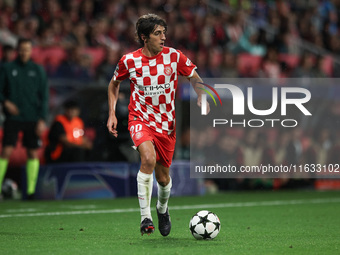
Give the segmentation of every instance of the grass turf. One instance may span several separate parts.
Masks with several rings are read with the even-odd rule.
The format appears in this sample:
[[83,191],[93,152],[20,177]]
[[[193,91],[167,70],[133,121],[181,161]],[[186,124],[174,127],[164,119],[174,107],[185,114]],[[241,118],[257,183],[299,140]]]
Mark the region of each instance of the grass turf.
[[[155,210],[152,211],[156,228],[155,233],[149,236],[141,236],[139,232],[139,220],[138,203],[136,198],[107,200],[37,201],[32,202],[14,201],[0,201],[0,254],[160,254],[313,254],[340,254],[340,192],[296,192],[273,192],[229,193],[199,197],[173,197],[170,201],[170,211],[173,227],[171,233],[168,237],[162,237],[157,229],[157,218]],[[188,226],[191,216],[201,209],[194,205],[208,204],[204,208],[212,211],[218,215],[221,221],[221,231],[217,238],[211,241],[198,241],[191,236]],[[107,211],[114,209],[128,209],[132,212]],[[226,203],[226,205],[209,206],[208,205]],[[261,203],[265,201],[280,201],[276,202]],[[180,207],[188,206],[187,210]],[[151,204],[157,204],[154,199]],[[78,214],[82,212],[87,214]]]

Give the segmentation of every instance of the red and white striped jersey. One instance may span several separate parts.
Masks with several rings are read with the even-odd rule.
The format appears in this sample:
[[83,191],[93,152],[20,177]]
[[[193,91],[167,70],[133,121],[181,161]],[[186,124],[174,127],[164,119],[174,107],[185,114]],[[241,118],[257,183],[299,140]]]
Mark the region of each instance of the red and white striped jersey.
[[159,133],[170,134],[175,130],[175,93],[178,82],[178,74],[187,77],[192,76],[196,67],[181,51],[168,47],[164,47],[162,51],[157,55],[153,57],[148,57],[143,54],[141,49],[125,55],[121,58],[114,73],[113,79],[120,81],[129,78],[130,82],[131,92],[129,108],[129,120],[140,118],[145,124]]

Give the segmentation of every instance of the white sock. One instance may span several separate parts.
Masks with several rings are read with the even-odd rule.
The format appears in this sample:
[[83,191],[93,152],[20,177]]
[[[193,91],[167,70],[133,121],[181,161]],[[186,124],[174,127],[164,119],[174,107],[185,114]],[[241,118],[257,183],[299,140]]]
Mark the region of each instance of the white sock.
[[159,212],[159,213],[163,214],[165,213],[168,206],[168,201],[170,196],[172,184],[172,180],[170,176],[170,182],[165,186],[164,187],[158,184],[157,182],[158,188],[158,195],[157,208]]
[[142,221],[146,218],[150,218],[152,221],[152,218],[150,208],[151,199],[153,183],[153,174],[146,174],[139,171],[137,175],[137,180],[138,198],[140,207],[141,217],[141,221]]

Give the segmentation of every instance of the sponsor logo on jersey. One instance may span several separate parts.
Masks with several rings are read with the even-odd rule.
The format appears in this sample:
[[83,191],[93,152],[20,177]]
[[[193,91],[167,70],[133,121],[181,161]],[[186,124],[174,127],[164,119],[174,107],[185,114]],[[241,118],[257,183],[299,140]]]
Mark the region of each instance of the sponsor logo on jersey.
[[142,138],[143,136],[143,132],[137,132],[135,135],[135,139],[138,140]]
[[172,73],[173,72],[172,67],[168,66],[166,66],[164,70],[165,75],[170,76]]
[[171,85],[170,83],[165,83],[167,84],[154,85],[150,85],[146,86],[138,85],[137,86],[139,90],[144,91],[144,95],[147,96],[151,96],[165,94],[165,90],[168,89],[170,89]]

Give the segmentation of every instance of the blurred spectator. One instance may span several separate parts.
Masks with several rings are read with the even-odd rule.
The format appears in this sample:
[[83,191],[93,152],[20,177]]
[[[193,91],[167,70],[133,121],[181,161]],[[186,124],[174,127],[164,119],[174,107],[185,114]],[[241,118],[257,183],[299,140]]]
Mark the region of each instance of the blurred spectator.
[[39,21],[36,17],[32,17],[26,21],[26,37],[32,40],[35,44],[37,43],[36,38],[36,34],[38,33],[39,29]]
[[261,164],[262,162],[263,155],[264,151],[263,145],[260,141],[260,135],[258,130],[256,129],[250,129],[246,134],[242,148],[242,150],[244,157],[244,165],[247,166],[257,166]]
[[260,77],[268,78],[272,78],[277,79],[281,77],[281,65],[278,59],[278,53],[276,49],[277,48],[272,47],[268,49],[267,53],[264,58],[262,62],[261,69]]
[[110,81],[111,80],[113,71],[119,60],[120,55],[121,55],[119,51],[118,50],[114,50],[110,48],[107,47],[106,50],[105,58],[101,64],[97,67],[96,74],[96,79],[99,81],[103,81],[106,83]]
[[334,142],[332,146],[329,151],[327,162],[327,164],[339,164],[340,146],[340,132],[338,129],[337,132],[336,131]]
[[92,148],[92,143],[84,135],[84,125],[83,120],[79,118],[80,110],[78,104],[74,101],[66,101],[64,104],[64,113],[61,115],[57,115],[50,129],[48,136],[48,144],[45,151],[45,158],[47,163],[73,162],[82,161],[86,161],[89,152]]
[[238,49],[239,41],[242,36],[244,32],[244,14],[242,11],[238,11],[236,14],[230,17],[226,30],[230,41],[228,42],[227,46],[230,51],[234,53],[238,53]]
[[225,51],[227,52],[224,52],[223,59],[221,67],[221,77],[237,78],[239,75],[237,68],[237,57],[230,52],[229,51]]
[[47,1],[42,1],[42,5],[38,13],[42,20],[42,25],[43,27],[47,27],[54,19],[59,18],[62,16],[62,11],[58,0],[49,0]]
[[295,36],[291,35],[290,33],[286,32],[287,33],[282,33],[278,35],[278,49],[279,53],[289,54],[291,55],[295,55],[299,54],[299,50],[297,46],[294,43]]
[[315,63],[313,67],[312,68],[312,77],[319,78],[327,78],[328,76],[323,70],[323,64],[325,60],[322,56],[316,56],[315,59]]
[[199,71],[201,77],[208,77],[208,54],[204,51],[199,51],[196,55],[195,63]]
[[287,131],[282,131],[277,137],[276,142],[276,146],[275,150],[274,159],[276,165],[288,165],[288,163],[290,163],[288,150],[291,139],[291,134]]
[[[238,138],[231,133],[227,134],[221,136],[216,142],[217,148],[214,148],[213,152],[211,151],[211,155],[207,158],[212,162],[207,162],[207,165],[211,165],[217,162],[221,162],[222,165],[229,166],[227,165],[236,166],[238,170],[241,165],[245,165],[244,159],[244,155],[242,150],[240,146]],[[233,189],[237,188],[238,183],[231,179],[215,179],[215,182],[220,190]]]
[[76,23],[72,29],[72,32],[68,34],[63,38],[62,43],[62,44],[65,49],[69,49],[78,45],[82,47],[87,47],[89,43],[88,42],[87,34],[88,30],[87,24],[85,22],[81,21],[80,21]]
[[[99,1],[85,0],[81,1],[77,0],[64,1],[52,0],[48,1],[14,0],[0,2],[0,43],[14,46],[18,37],[29,37],[35,45],[44,47],[61,46],[67,50],[76,45],[83,47],[109,47],[115,50],[119,48],[123,53],[135,47],[136,43],[132,33],[137,17],[144,13],[151,12],[158,12],[169,20],[168,36],[167,45],[189,50],[192,54],[203,55],[197,57],[211,65],[217,63],[213,52],[227,49],[235,54],[243,52],[262,56],[266,53],[266,49],[276,45],[279,53],[292,54],[299,54],[304,47],[303,43],[299,43],[299,39],[304,39],[339,55],[338,6],[338,1],[319,1],[265,1],[261,0],[236,2],[225,1],[226,5],[230,12],[208,8],[209,4],[199,2],[195,5],[191,2],[185,2],[176,0],[163,4],[157,0],[146,6],[144,1],[117,1],[105,0]],[[279,67],[271,60],[267,60],[270,53],[264,58],[267,64],[263,65],[262,77],[276,77],[282,75]],[[207,76],[217,77],[221,72],[221,66],[208,69]],[[337,77],[339,67],[335,63],[333,73]],[[207,68],[202,68],[203,75]],[[232,9],[234,6],[241,9]]]
[[328,128],[324,128],[320,130],[318,130],[317,134],[315,134],[316,139],[315,143],[316,157],[316,164],[324,165],[328,163],[327,160],[328,160],[329,152],[331,148],[332,144],[332,140],[330,131]]
[[79,12],[80,15],[79,16],[80,20],[82,20],[88,23],[93,20],[94,16],[94,1],[92,0],[83,0],[80,5]]
[[93,22],[93,26],[90,28],[89,39],[89,45],[92,47],[105,46],[109,47],[113,47],[115,46],[115,42],[108,36],[109,26],[109,22],[107,18],[105,17],[100,17],[102,18],[98,18]]
[[314,62],[314,57],[312,54],[308,53],[304,53],[300,60],[300,61],[299,65],[295,68],[291,75],[291,77],[298,78],[306,78],[315,77],[313,72]]
[[56,72],[53,76],[55,77],[64,78],[75,79],[83,81],[89,81],[93,79],[93,74],[91,68],[91,63],[92,61],[90,56],[85,53],[83,48],[79,46],[76,46],[69,50],[68,58],[59,66],[59,67]]
[[10,62],[14,60],[16,55],[15,50],[12,46],[8,45],[4,45],[2,48],[2,56],[0,64],[0,68],[4,63],[6,63]]
[[247,29],[240,39],[239,42],[239,52],[245,52],[249,53],[253,55],[264,56],[266,52],[266,47],[260,43],[262,43],[259,32],[253,29]]
[[213,48],[209,50],[208,57],[207,76],[207,77],[218,78],[216,77],[221,77],[221,63],[223,59],[222,60],[222,56],[223,58],[221,50],[218,48]]
[[186,160],[190,160],[190,138],[192,130],[188,127],[182,132],[181,136],[179,149],[176,152],[176,159]]
[[327,0],[323,0],[325,1],[320,1],[319,12],[321,17],[327,24],[327,29],[330,34],[333,35],[338,33],[338,16],[337,9],[333,3],[337,1]]
[[9,45],[13,47],[16,47],[18,37],[14,32],[9,29],[9,23],[5,16],[0,15],[0,44],[5,45]]
[[79,9],[81,1],[77,0],[70,0],[66,1],[62,1],[64,13],[64,17],[65,16],[74,24],[79,21]]

